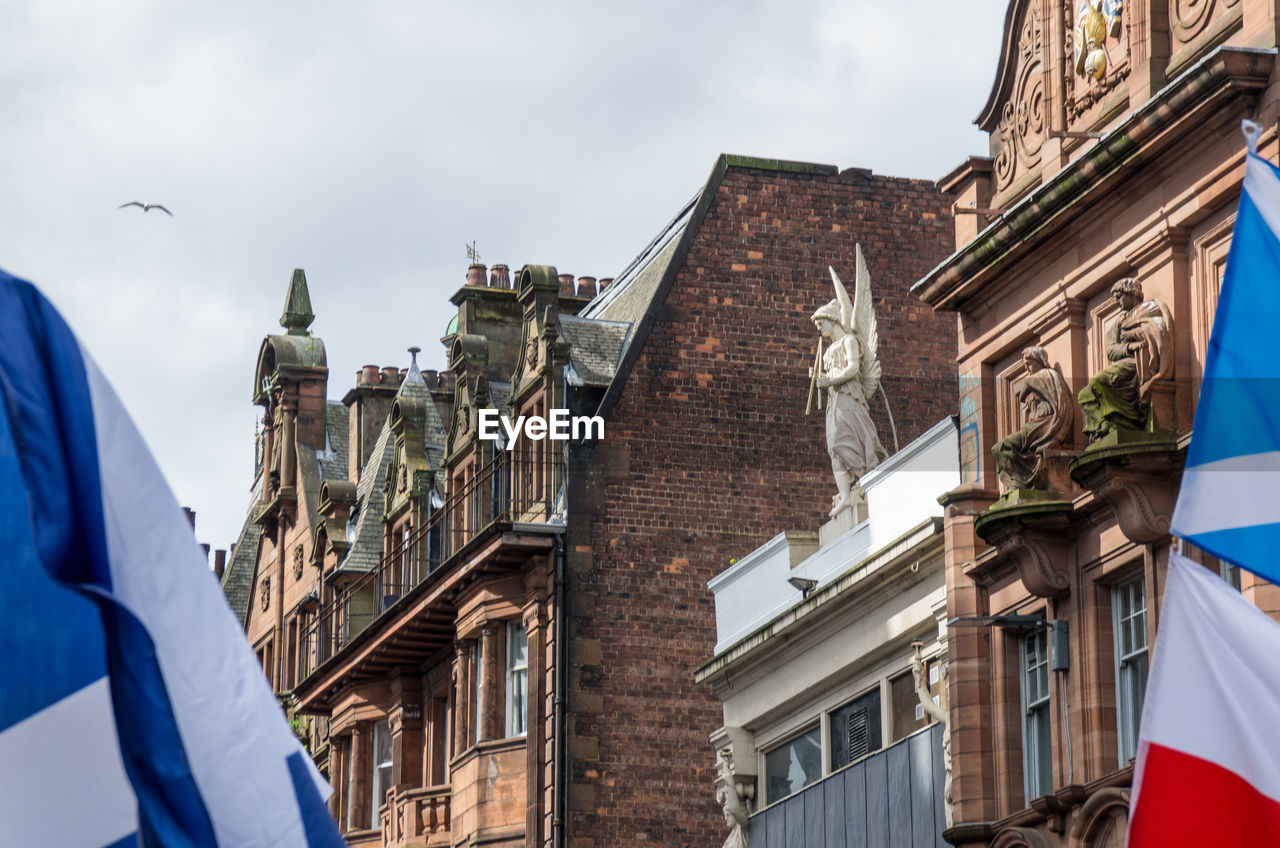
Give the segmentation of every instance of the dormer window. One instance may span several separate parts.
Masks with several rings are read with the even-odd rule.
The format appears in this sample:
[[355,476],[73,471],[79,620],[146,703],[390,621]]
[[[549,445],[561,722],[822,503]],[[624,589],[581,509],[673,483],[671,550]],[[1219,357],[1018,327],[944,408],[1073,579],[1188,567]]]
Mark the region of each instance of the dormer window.
[[355,505],[352,509],[346,524],[346,537],[349,545],[354,544],[356,538],[357,526],[359,514],[359,506]]

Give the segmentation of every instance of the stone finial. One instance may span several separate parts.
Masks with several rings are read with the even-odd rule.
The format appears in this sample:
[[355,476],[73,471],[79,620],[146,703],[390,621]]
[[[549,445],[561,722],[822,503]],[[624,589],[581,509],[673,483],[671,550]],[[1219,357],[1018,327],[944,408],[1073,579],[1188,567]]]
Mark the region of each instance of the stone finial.
[[291,279],[284,309],[279,323],[291,335],[309,335],[309,328],[315,317],[311,306],[305,274],[302,269],[294,269]]

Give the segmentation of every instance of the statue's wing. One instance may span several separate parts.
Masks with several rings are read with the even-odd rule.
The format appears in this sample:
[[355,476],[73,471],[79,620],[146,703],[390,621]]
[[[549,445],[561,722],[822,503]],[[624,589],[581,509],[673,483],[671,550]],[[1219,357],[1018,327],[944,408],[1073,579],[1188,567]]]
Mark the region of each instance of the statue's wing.
[[862,365],[861,381],[865,397],[869,402],[881,377],[881,367],[878,358],[878,334],[877,323],[872,302],[870,276],[859,244],[856,248],[856,274],[854,300],[852,305],[853,319],[852,323],[860,350]]
[[854,310],[853,305],[843,284],[832,266],[828,266],[834,285],[837,299],[841,308],[841,326],[847,334],[853,332],[853,320]]

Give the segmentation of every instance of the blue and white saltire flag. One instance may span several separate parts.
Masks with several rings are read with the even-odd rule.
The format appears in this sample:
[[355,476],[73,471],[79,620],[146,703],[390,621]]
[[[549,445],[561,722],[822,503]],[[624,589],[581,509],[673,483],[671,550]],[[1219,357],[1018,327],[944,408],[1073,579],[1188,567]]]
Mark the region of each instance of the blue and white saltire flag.
[[1261,127],[1246,120],[1244,130],[1248,144],[1245,179],[1205,363],[1204,375],[1179,496],[1171,523],[1171,531],[1212,554],[1280,583],[1280,350],[1275,343],[1280,336],[1280,171],[1257,155],[1256,146]]
[[53,307],[32,285],[0,271],[0,843],[48,848],[101,848],[105,846],[339,846],[343,844],[324,802],[331,791],[294,738],[177,502],[115,393]]

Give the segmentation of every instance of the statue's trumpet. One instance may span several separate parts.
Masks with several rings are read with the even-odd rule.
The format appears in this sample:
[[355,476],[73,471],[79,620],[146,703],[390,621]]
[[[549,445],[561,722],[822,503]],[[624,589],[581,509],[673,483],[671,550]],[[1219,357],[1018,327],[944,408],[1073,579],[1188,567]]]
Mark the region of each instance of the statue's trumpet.
[[817,389],[816,381],[821,370],[822,342],[820,337],[815,352],[814,364],[810,367],[810,383],[805,412],[806,416],[811,412],[816,392],[817,398],[817,407],[821,412],[822,406],[822,396],[821,391]]

